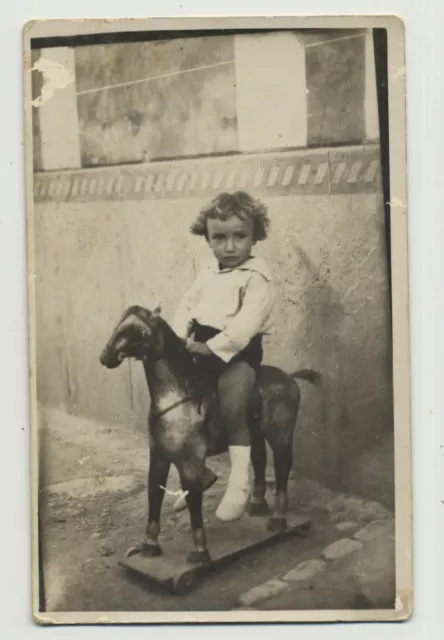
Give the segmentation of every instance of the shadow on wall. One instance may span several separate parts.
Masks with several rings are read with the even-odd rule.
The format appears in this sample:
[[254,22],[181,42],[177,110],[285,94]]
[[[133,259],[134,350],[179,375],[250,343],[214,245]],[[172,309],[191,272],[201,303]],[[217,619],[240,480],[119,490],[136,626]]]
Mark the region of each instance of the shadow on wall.
[[[346,417],[346,409],[344,405],[344,388],[343,371],[339,364],[339,360],[343,354],[345,346],[340,339],[340,328],[345,314],[345,310],[338,294],[332,286],[330,277],[331,273],[331,266],[328,253],[326,251],[318,268],[301,247],[297,247],[297,252],[312,281],[305,293],[305,307],[311,311],[307,317],[308,323],[305,335],[309,346],[315,344],[317,353],[317,367],[323,377],[322,384],[318,397],[320,402],[319,429],[324,425],[326,429],[322,444],[322,455],[313,455],[314,460],[318,459],[327,477],[331,480],[338,480],[334,476],[341,464],[341,453],[339,425],[344,424]],[[301,442],[300,450],[296,449],[296,457],[300,466],[307,455],[306,447]],[[315,462],[314,466],[318,471],[319,467]]]
[[268,246],[264,245],[260,250],[268,259],[274,272],[278,294],[276,314],[276,333],[266,346],[266,360],[289,371],[313,367],[323,375],[323,381],[320,389],[301,382],[302,400],[294,451],[296,465],[302,472],[327,481],[339,488],[347,483],[348,473],[360,456],[393,432],[389,300],[384,237],[384,224],[381,197],[376,194],[358,194],[345,196],[290,198],[270,202],[272,231]]
[[[345,424],[347,418],[344,389],[343,370],[338,364],[345,347],[340,338],[340,329],[344,316],[344,307],[338,294],[332,286],[330,277],[331,269],[328,255],[324,250],[320,264],[316,264],[302,247],[297,245],[293,248],[300,272],[307,276],[304,285],[296,301],[284,293],[279,305],[282,310],[279,314],[287,317],[288,333],[284,334],[278,324],[274,343],[269,343],[265,356],[274,364],[290,371],[307,367],[317,370],[322,376],[322,382],[315,388],[305,382],[299,382],[302,398],[294,445],[295,464],[300,471],[338,484],[337,472],[341,465],[340,461],[344,454],[340,441],[341,425]],[[291,284],[288,279],[285,284]]]

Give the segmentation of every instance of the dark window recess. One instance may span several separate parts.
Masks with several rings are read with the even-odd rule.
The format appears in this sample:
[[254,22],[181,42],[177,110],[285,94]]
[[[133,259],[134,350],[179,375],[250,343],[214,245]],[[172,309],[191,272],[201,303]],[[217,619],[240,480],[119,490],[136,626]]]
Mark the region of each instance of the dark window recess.
[[365,115],[364,111],[365,73],[365,39],[363,35],[330,41],[320,42],[306,47],[306,83],[308,91],[307,98],[307,137],[309,146],[361,143],[365,138]]
[[125,43],[77,47],[75,51],[82,166],[103,165],[225,153],[237,151],[237,130],[234,55],[234,43],[232,35],[207,38],[177,39],[169,41]]

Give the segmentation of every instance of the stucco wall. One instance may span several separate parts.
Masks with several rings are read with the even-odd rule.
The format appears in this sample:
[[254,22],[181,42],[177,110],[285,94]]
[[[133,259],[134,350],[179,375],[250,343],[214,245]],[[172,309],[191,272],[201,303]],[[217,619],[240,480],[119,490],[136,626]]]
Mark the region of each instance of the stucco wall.
[[[39,399],[45,404],[62,406],[71,413],[144,429],[149,400],[140,364],[127,362],[120,371],[110,372],[100,366],[98,356],[121,313],[130,303],[153,307],[160,299],[165,319],[170,320],[179,299],[199,268],[211,255],[205,242],[188,234],[188,227],[202,204],[234,174],[239,181],[263,179],[256,190],[268,206],[272,223],[269,239],[256,249],[267,258],[275,277],[277,291],[276,334],[266,343],[265,360],[288,371],[310,366],[324,375],[320,389],[301,382],[303,400],[295,443],[295,464],[313,476],[339,482],[354,459],[392,429],[391,413],[389,307],[382,197],[375,149],[351,148],[344,150],[326,150],[317,155],[301,152],[277,157],[259,156],[241,168],[226,159],[224,172],[215,161],[202,161],[188,173],[175,170],[164,175],[162,190],[155,189],[159,176],[147,181],[141,189],[139,168],[119,167],[93,176],[90,171],[37,176],[36,194],[52,192],[51,202],[41,195],[35,213],[39,251],[37,268],[38,368]],[[193,191],[181,175],[193,176]],[[146,180],[155,165],[149,164],[145,168]],[[106,192],[109,182],[116,188]],[[158,171],[166,171],[162,162]]]

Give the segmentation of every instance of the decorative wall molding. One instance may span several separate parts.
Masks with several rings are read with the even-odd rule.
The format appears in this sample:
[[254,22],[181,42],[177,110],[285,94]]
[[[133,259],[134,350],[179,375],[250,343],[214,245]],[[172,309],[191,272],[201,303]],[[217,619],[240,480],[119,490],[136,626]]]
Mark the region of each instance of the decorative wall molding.
[[173,199],[190,197],[201,198],[212,197],[221,191],[248,190],[258,197],[301,195],[325,195],[381,192],[381,166],[379,144],[312,150],[302,150],[169,161],[86,169],[34,173],[34,202],[80,202]]

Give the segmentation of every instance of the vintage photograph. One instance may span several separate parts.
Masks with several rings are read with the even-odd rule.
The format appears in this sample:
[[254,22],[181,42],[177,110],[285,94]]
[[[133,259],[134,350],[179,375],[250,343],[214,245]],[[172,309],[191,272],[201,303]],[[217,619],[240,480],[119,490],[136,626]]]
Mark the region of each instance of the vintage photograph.
[[328,18],[33,21],[24,28],[29,337],[32,450],[34,617],[40,623],[364,620],[401,620],[410,616],[412,596],[410,443],[404,29],[398,18]]

